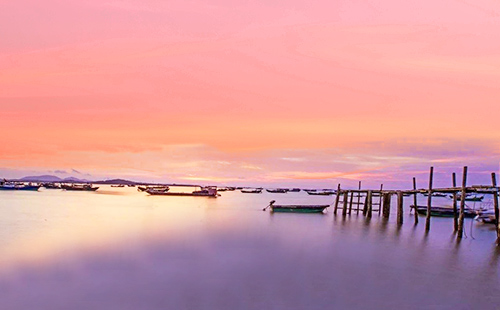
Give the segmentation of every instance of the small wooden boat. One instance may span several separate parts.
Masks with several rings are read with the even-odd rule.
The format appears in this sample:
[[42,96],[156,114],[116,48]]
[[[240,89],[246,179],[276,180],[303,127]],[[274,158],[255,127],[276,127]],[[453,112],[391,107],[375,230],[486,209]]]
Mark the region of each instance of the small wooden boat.
[[43,183],[42,186],[43,187],[46,189],[61,189],[61,186],[59,184],[53,183]]
[[[444,217],[453,217],[454,215],[453,207],[451,206],[434,206],[436,207],[431,207],[431,216]],[[468,218],[472,218],[476,216],[477,212],[470,208],[466,207],[464,210],[464,217]],[[427,206],[417,206],[416,210],[418,214],[422,215],[426,215],[427,213]],[[460,208],[458,205],[457,210],[458,214],[460,212]],[[410,208],[415,209],[415,205],[411,205]]]
[[258,194],[262,193],[262,189],[240,189],[241,193],[254,193]]
[[299,192],[302,190],[299,188],[293,188],[288,190],[290,192]]
[[215,187],[202,187],[200,190],[194,191],[190,193],[188,192],[169,192],[168,189],[158,189],[150,188],[152,189],[147,189],[146,192],[151,195],[173,196],[192,196],[207,197],[211,197],[215,198],[219,196],[217,192],[217,188]]
[[118,188],[125,187],[125,185],[123,184],[120,184],[116,185],[111,185],[111,187],[117,187]]
[[306,192],[310,195],[318,195],[325,196],[332,195],[335,193],[331,191],[308,191]]
[[[432,194],[433,197],[447,197],[447,194],[446,193],[434,192]],[[429,194],[427,193],[423,193],[424,196],[429,196]]]
[[275,200],[272,200],[267,207],[266,207],[262,210],[264,211],[269,207],[271,208],[271,212],[276,212],[297,213],[323,213],[324,209],[325,209],[331,206],[329,205],[275,205]]
[[289,191],[286,189],[278,188],[276,189],[266,189],[267,192],[272,193],[286,193]]
[[[480,195],[468,194],[465,197],[465,201],[482,201],[484,199],[484,195]],[[457,194],[457,200],[461,200],[461,194]],[[448,196],[451,198],[453,198],[453,195]]]
[[92,184],[71,184],[69,185],[65,184],[61,184],[61,188],[68,191],[98,191],[96,190],[100,187],[93,187]]

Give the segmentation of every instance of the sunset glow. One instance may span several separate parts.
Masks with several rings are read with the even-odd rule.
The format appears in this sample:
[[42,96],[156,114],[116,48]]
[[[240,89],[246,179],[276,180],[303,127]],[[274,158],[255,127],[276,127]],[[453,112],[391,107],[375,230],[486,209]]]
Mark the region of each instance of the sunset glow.
[[268,3],[264,1],[239,2],[222,0],[211,3],[199,1],[0,1],[0,109],[0,175],[7,177],[19,177],[30,173],[76,175],[72,170],[90,179],[113,177],[170,182],[187,181],[208,183],[247,184],[271,183],[336,185],[341,179],[354,184],[360,179],[376,184],[381,179],[398,182],[426,172],[431,164],[439,171],[458,171],[462,165],[470,165],[472,173],[498,171],[500,150],[498,118],[500,91],[500,2],[490,0],[468,1],[459,0],[407,2],[395,1],[341,1]]

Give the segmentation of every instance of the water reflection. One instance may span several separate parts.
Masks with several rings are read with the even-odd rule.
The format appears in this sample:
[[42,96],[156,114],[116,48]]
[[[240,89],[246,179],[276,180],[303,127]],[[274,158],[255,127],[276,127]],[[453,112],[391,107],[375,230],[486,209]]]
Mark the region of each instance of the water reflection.
[[[479,226],[474,229],[474,237],[459,241],[454,237],[452,219],[432,219],[431,231],[426,233],[424,220],[415,226],[409,220],[400,227],[394,214],[387,220],[374,213],[371,219],[361,216],[334,216],[331,211],[325,214],[292,214],[263,212],[262,208],[275,196],[265,194],[250,197],[237,193],[224,193],[220,200],[188,197],[148,197],[144,194],[124,189],[122,194],[80,195],[64,193],[46,193],[42,196],[2,197],[0,204],[1,220],[0,241],[12,249],[13,231],[18,248],[23,241],[30,247],[43,248],[47,256],[43,261],[30,251],[28,260],[5,263],[0,278],[0,305],[2,309],[297,309],[451,309],[494,309],[500,301],[497,292],[500,288],[498,273],[500,251],[494,245],[495,235],[487,227]],[[279,198],[286,202],[304,203],[309,198],[298,193]],[[47,246],[46,238],[55,240]],[[64,241],[56,237],[61,235],[67,236]]]

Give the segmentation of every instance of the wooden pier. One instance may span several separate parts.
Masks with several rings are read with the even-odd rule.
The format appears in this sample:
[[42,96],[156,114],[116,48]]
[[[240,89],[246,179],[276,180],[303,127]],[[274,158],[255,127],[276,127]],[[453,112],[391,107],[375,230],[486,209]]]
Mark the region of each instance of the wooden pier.
[[[371,218],[373,211],[377,211],[384,219],[388,219],[391,214],[391,207],[392,197],[396,195],[396,208],[397,224],[402,226],[404,218],[404,197],[412,197],[413,204],[410,209],[415,205],[414,214],[414,225],[418,225],[419,221],[416,207],[418,194],[427,195],[425,230],[430,232],[431,226],[431,215],[433,194],[447,194],[452,198],[453,221],[453,229],[456,233],[457,238],[463,238],[464,231],[465,207],[465,203],[467,194],[479,194],[492,196],[495,216],[495,228],[497,236],[496,244],[500,246],[500,225],[499,195],[500,189],[497,185],[496,174],[491,172],[491,185],[476,185],[468,186],[467,181],[468,167],[463,167],[462,179],[461,186],[457,186],[456,174],[453,173],[451,179],[451,187],[437,188],[433,187],[434,168],[430,167],[428,184],[427,188],[417,189],[417,181],[415,177],[413,179],[413,189],[409,190],[393,190],[383,189],[383,183],[379,189],[362,189],[360,181],[357,189],[342,189],[339,183],[336,193],[336,198],[334,204],[334,213],[336,216],[339,205],[342,203],[342,215],[345,216],[351,215],[353,205],[356,205],[357,215],[362,209],[362,215]],[[379,197],[378,202],[374,201],[374,197]],[[378,210],[374,210],[372,206],[378,206]]]

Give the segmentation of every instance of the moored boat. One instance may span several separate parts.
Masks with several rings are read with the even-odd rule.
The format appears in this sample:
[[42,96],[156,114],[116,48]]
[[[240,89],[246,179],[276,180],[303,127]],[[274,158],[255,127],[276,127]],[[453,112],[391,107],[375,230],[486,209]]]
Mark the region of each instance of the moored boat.
[[308,191],[306,192],[310,195],[320,195],[325,196],[332,195],[335,193],[332,191]]
[[495,214],[494,210],[482,210],[484,211],[479,211],[475,219],[476,220],[486,224],[496,224]]
[[267,207],[262,210],[266,210],[269,206],[271,208],[271,212],[276,212],[297,213],[323,213],[324,210],[330,206],[331,205],[275,205],[275,200],[272,200]]
[[[431,207],[431,216],[444,217],[453,217],[454,215],[454,211],[452,206],[433,206],[435,207]],[[478,212],[468,207],[467,206],[464,210],[464,217],[468,218],[472,218],[476,216],[477,213]],[[416,210],[418,214],[422,215],[426,215],[427,213],[427,206],[417,206]],[[410,208],[415,209],[415,205],[411,205]],[[460,210],[460,207],[457,207],[457,211],[459,214]]]
[[254,193],[258,194],[262,193],[262,189],[240,189],[241,193]]
[[272,193],[286,193],[289,191],[286,189],[278,188],[276,189],[266,189],[267,192]]
[[100,187],[93,187],[92,184],[61,184],[61,188],[68,191],[95,191]]
[[211,197],[215,198],[219,196],[217,192],[217,188],[215,187],[210,186],[208,187],[201,187],[201,189],[200,190],[196,190],[190,193],[188,192],[169,192],[169,190],[162,189],[158,189],[150,188],[152,189],[147,189],[146,192],[151,195],[175,196],[192,196]]

